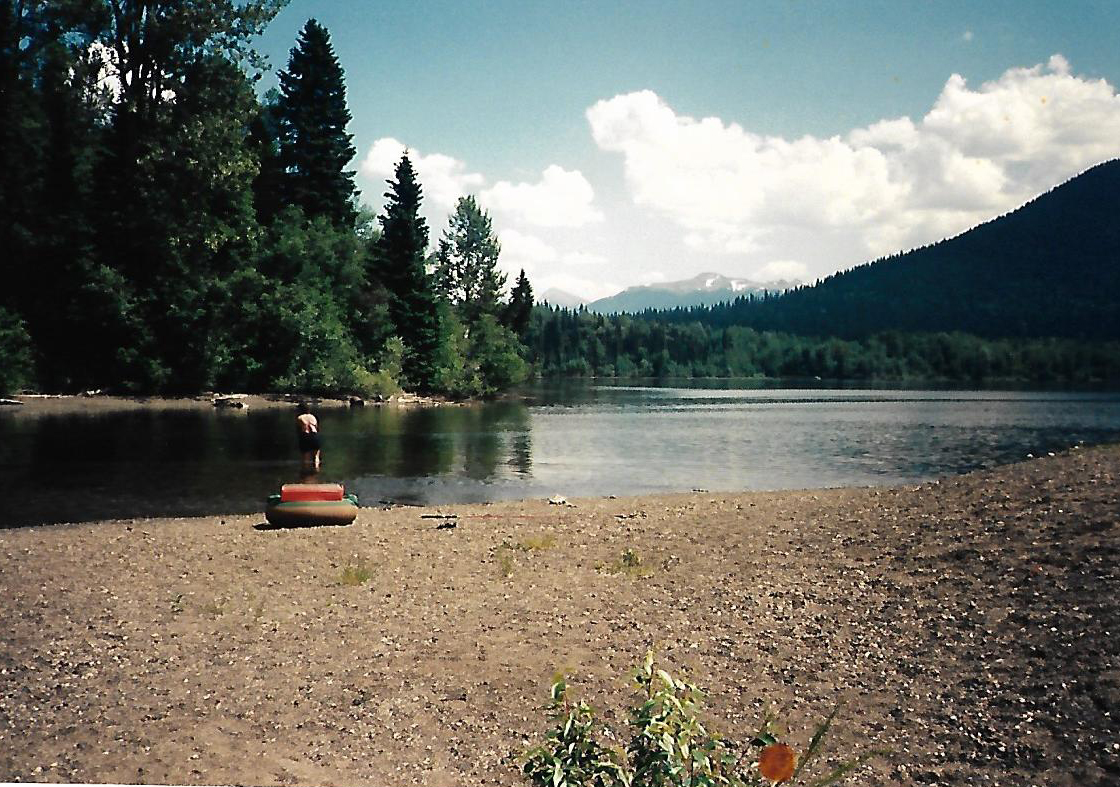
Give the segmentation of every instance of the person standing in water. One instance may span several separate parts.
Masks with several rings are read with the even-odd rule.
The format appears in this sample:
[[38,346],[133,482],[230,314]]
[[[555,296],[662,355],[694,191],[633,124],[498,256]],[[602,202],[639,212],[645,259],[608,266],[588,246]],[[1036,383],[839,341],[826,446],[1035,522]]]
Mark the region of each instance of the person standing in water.
[[321,447],[317,417],[311,413],[309,406],[305,403],[301,402],[298,409],[297,422],[299,443],[303,464],[317,470],[320,466],[320,453]]

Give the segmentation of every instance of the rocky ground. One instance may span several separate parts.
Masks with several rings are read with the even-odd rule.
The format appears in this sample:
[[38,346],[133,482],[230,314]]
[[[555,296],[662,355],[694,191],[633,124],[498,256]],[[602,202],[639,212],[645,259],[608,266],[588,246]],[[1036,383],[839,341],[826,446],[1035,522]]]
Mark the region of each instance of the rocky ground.
[[624,675],[653,644],[665,665],[704,687],[711,724],[733,739],[753,733],[765,705],[778,710],[788,729],[783,738],[801,748],[822,716],[841,704],[829,755],[834,761],[870,747],[892,749],[849,780],[851,784],[1086,785],[1120,784],[1120,447],[1079,451],[914,487],[580,500],[561,507],[538,501],[430,509],[365,509],[349,527],[269,530],[260,516],[146,520],[0,531],[0,780],[202,784],[518,784],[516,757],[545,730],[541,708],[553,672],[565,669],[575,692],[590,699],[607,722],[622,730],[630,694]]

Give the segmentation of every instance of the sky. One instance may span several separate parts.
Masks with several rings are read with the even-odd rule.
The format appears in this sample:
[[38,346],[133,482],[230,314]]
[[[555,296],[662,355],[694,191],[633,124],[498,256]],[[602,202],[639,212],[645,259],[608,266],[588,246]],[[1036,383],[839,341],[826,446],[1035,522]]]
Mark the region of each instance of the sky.
[[499,264],[513,278],[523,268],[538,295],[553,287],[592,300],[634,285],[681,280],[709,271],[759,281],[812,281],[873,259],[938,241],[1009,211],[1101,161],[1120,156],[1120,2],[1101,0],[957,2],[953,0],[743,0],[670,2],[533,2],[291,0],[257,43],[272,68],[259,85],[272,88],[306,19],[315,18],[327,28],[345,74],[360,200],[380,212],[387,181],[406,148],[418,172],[433,246],[458,198],[472,193],[491,217],[502,246]]

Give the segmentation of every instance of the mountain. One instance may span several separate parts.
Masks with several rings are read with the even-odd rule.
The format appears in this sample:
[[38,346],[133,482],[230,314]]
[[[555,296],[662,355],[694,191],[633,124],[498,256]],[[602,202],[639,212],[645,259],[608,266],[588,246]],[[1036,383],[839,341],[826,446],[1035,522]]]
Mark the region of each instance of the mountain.
[[804,335],[860,338],[880,332],[963,332],[986,337],[1061,337],[1100,340],[1120,338],[1120,159],[1097,165],[1012,212],[942,242],[870,263],[832,276],[811,287],[802,287],[775,297],[665,317],[672,320],[689,319],[720,325],[734,324]]
[[732,301],[739,296],[781,291],[797,286],[797,282],[783,282],[760,283],[744,279],[734,279],[715,273],[702,273],[691,279],[647,285],[630,287],[617,294],[591,302],[587,307],[589,311],[604,314],[625,312],[635,313],[650,309],[668,309],[704,305],[712,305]]
[[587,303],[585,299],[560,289],[554,287],[547,290],[535,299],[537,303],[542,303],[546,302],[552,306],[574,309]]

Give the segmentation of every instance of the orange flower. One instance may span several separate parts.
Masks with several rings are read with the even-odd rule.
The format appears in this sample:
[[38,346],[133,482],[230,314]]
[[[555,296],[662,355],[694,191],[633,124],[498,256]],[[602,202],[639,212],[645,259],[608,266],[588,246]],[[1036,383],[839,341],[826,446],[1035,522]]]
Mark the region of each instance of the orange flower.
[[778,743],[767,746],[761,753],[759,760],[759,770],[762,776],[774,782],[781,782],[789,780],[793,775],[795,767],[796,755],[792,748],[785,744]]

